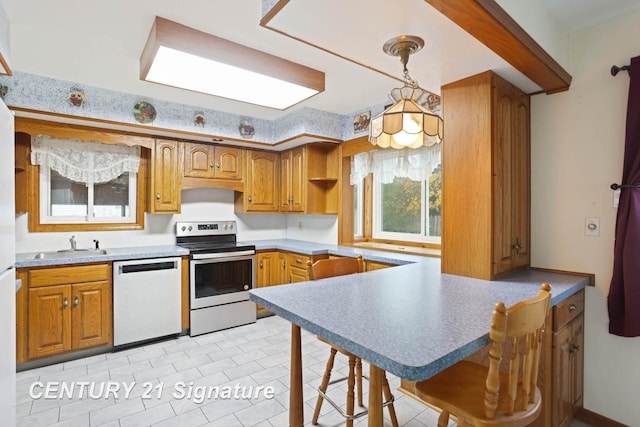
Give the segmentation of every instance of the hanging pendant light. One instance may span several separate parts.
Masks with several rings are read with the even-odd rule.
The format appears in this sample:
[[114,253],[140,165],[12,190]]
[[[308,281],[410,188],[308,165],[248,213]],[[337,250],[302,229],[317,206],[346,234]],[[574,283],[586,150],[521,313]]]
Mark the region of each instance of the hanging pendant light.
[[418,51],[424,46],[424,41],[420,37],[403,35],[392,39],[386,42],[383,47],[384,52],[393,56],[399,56],[403,66],[404,87],[394,89],[388,94],[394,103],[371,121],[369,140],[372,144],[385,148],[390,147],[398,149],[407,148],[418,148],[422,146],[430,146],[440,143],[443,138],[443,121],[439,116],[423,106],[430,94],[419,87],[417,81],[413,80],[409,75],[407,67],[409,56]]

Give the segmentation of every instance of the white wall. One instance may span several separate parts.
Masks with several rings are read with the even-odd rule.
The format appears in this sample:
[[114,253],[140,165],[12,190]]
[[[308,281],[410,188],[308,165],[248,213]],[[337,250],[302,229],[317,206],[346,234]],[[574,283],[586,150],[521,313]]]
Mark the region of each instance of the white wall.
[[[32,252],[64,249],[69,247],[69,238],[75,234],[79,247],[92,247],[94,238],[100,240],[102,248],[128,247],[175,244],[175,230],[174,225],[176,221],[221,220],[237,220],[239,240],[253,240],[289,238],[335,244],[337,240],[337,217],[333,215],[295,215],[296,219],[290,219],[288,215],[280,214],[234,214],[234,191],[218,189],[194,189],[183,191],[181,215],[145,215],[145,230],[135,231],[125,231],[28,233],[27,215],[22,215],[16,218],[16,244],[17,252]],[[302,229],[298,229],[298,222],[302,222]]]
[[[608,185],[621,180],[624,145],[624,131],[629,80],[626,72],[612,78],[609,71],[612,65],[627,65],[630,58],[640,55],[640,12],[571,35],[569,40],[570,64],[568,69],[574,78],[569,91],[552,95],[536,95],[532,100],[532,265],[554,269],[595,273],[597,287],[587,289],[585,352],[585,408],[628,425],[640,426],[640,406],[636,397],[640,380],[640,338],[622,338],[608,334],[608,317],[606,302],[611,276],[616,211],[613,207],[613,194]],[[599,217],[601,224],[600,237],[584,236],[585,217]]]

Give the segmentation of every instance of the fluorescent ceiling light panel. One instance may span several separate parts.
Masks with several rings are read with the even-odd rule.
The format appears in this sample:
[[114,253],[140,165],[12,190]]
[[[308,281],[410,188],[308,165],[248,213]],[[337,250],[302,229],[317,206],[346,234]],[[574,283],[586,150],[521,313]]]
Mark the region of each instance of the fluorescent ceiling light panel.
[[292,62],[158,17],[157,16],[140,60],[141,70],[141,79],[153,82],[282,110],[298,103],[324,90],[325,78],[324,73]]

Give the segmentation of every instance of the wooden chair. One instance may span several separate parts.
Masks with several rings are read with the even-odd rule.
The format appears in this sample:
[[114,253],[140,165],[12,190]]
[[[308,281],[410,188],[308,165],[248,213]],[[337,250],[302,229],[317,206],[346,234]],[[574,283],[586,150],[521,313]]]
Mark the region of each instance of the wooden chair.
[[[492,316],[490,330],[490,339],[489,366],[467,361],[461,361],[429,379],[416,384],[415,392],[418,397],[442,410],[437,427],[445,427],[448,423],[450,414],[456,416],[458,427],[474,426],[513,427],[529,425],[539,416],[541,408],[541,394],[536,384],[537,380],[546,315],[549,308],[551,286],[547,283],[543,283],[536,297],[519,302],[507,309],[502,301],[496,304]],[[509,347],[508,372],[499,372],[504,343]]]
[[[363,408],[362,383],[362,362],[360,358],[318,336],[318,339],[330,345],[330,354],[322,380],[321,384],[318,389],[319,393],[312,420],[313,425],[318,424],[318,419],[323,401],[327,400],[347,421],[346,425],[349,427],[353,426],[353,420],[367,414],[366,409],[354,414],[354,384],[357,389],[358,405]],[[312,264],[309,260],[307,266],[309,279],[314,280],[363,272],[363,262],[361,254],[357,258],[343,257],[319,260]],[[348,387],[346,412],[330,398],[326,394],[328,386],[346,380]],[[348,376],[330,381],[335,357],[338,352],[346,356],[349,361],[349,367]],[[388,407],[393,427],[397,427],[398,423],[393,405],[394,399],[385,375],[383,386],[385,401],[383,405]]]

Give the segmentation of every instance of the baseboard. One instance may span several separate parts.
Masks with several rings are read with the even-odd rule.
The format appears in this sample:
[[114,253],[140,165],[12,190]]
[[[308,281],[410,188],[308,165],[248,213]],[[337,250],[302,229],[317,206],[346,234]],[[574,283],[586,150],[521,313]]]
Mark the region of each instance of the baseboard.
[[575,417],[576,419],[591,425],[595,427],[631,427],[627,425],[616,421],[615,421],[596,413],[580,407]]

